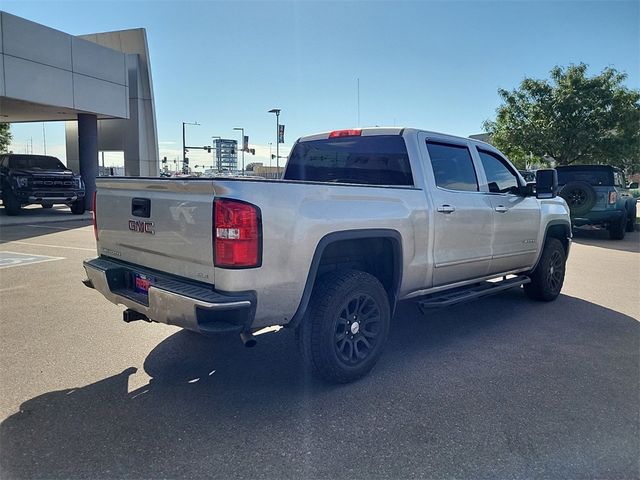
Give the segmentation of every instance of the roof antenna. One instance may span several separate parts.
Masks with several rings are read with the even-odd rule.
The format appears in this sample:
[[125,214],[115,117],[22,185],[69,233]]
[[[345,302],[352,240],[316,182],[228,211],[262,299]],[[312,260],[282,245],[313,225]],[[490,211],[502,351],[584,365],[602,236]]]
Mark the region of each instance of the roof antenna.
[[357,126],[360,127],[360,80],[358,76],[357,81]]

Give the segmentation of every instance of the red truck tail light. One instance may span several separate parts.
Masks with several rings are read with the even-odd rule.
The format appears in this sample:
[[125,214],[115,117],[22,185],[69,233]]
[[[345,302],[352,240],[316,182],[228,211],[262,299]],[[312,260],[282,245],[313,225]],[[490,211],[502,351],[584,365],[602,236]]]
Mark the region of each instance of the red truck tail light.
[[94,191],[92,197],[92,212],[93,228],[95,240],[98,241],[97,217],[97,213],[96,208],[97,204],[96,201],[97,197],[97,193],[98,192]]
[[611,204],[615,204],[617,201],[617,192],[615,191],[610,191],[608,197],[608,203]]
[[360,129],[348,129],[344,130],[341,130],[333,131],[329,134],[329,138],[345,137],[352,136],[361,136],[362,130]]
[[214,263],[215,267],[236,268],[244,268],[259,267],[261,263],[261,246],[262,228],[260,211],[257,206],[237,200],[221,199],[215,199],[214,204]]

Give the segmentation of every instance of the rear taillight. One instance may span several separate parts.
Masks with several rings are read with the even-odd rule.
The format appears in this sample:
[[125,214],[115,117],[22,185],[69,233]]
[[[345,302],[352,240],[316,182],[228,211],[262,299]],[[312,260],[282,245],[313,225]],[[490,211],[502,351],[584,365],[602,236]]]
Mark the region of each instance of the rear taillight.
[[97,193],[98,192],[94,191],[92,197],[92,210],[93,228],[95,240],[98,241],[97,216],[97,212],[96,209],[97,205],[96,203]]
[[615,204],[617,201],[617,192],[615,191],[610,191],[609,194],[608,199],[608,203],[611,204]]
[[259,208],[254,205],[241,201],[225,199],[215,199],[214,204],[214,263],[216,267],[235,268],[246,268],[257,267],[261,265],[261,220]]
[[352,136],[361,136],[362,130],[360,129],[348,129],[344,130],[341,130],[333,131],[329,134],[329,138],[347,137]]

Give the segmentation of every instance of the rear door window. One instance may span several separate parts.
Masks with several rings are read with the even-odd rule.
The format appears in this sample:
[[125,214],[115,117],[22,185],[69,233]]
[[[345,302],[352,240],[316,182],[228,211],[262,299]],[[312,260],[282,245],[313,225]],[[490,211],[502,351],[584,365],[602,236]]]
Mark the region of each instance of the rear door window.
[[477,178],[471,155],[467,147],[431,141],[427,141],[427,147],[437,187],[451,190],[464,191],[478,191],[479,189]]
[[403,138],[398,135],[375,135],[373,136],[353,136],[298,142],[291,152],[283,178],[287,180],[301,180],[310,181],[378,185],[399,185],[410,186],[414,185],[407,149]]

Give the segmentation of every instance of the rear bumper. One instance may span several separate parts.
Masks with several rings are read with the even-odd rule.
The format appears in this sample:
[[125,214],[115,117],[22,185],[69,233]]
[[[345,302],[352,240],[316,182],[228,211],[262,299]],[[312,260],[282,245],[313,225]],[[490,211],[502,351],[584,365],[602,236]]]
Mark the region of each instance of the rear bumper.
[[[154,271],[105,257],[101,257],[83,262],[88,279],[84,284],[95,289],[111,302],[128,308],[144,315],[150,320],[180,327],[204,334],[249,331],[255,315],[256,297],[254,292],[246,292],[230,294],[216,291],[211,285],[191,281],[171,275]],[[146,295],[137,292],[131,287],[134,273],[142,274],[154,279]]]
[[571,218],[573,225],[578,226],[593,224],[605,224],[614,221],[618,221],[627,214],[626,210],[613,209],[609,210],[592,211],[582,216]]

